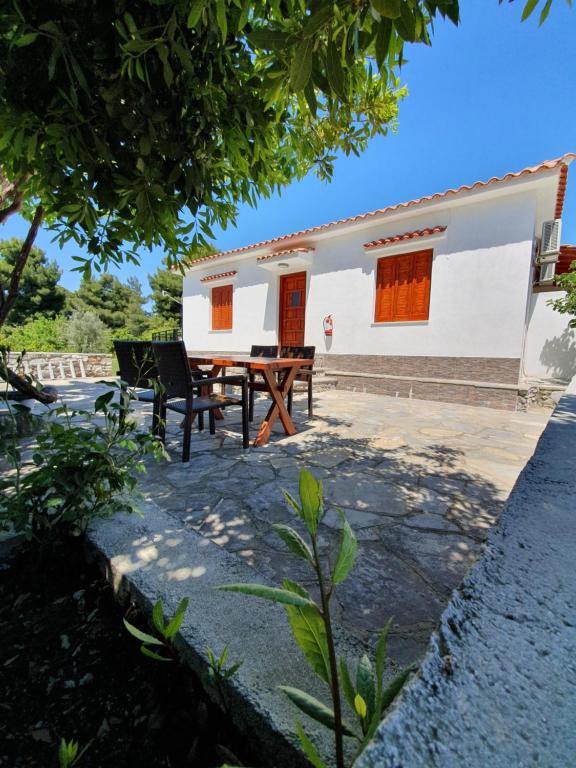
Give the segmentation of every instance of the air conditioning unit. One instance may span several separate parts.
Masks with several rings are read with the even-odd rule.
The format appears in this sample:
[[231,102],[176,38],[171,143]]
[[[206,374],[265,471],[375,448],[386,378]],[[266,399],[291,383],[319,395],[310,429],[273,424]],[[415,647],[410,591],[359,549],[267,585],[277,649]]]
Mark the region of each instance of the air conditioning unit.
[[537,263],[540,267],[539,283],[552,283],[555,276],[555,270],[559,255],[561,236],[561,219],[554,219],[543,223],[539,254],[537,259]]

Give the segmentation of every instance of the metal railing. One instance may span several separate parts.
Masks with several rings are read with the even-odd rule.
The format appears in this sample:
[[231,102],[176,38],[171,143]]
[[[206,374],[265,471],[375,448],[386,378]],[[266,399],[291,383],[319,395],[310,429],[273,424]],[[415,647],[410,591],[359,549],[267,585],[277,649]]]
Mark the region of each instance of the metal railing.
[[152,333],[152,341],[176,341],[182,339],[182,333],[180,327],[156,332]]

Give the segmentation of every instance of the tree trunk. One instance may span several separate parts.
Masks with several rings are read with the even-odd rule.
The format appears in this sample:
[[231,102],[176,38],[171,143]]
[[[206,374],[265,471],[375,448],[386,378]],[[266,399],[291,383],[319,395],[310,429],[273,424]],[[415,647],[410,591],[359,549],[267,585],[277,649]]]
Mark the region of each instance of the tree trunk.
[[0,287],[0,327],[4,324],[11,308],[18,295],[18,291],[21,278],[33,245],[43,218],[43,208],[40,204],[36,209],[33,220],[11,275],[10,282],[7,291]]
[[[4,324],[13,305],[18,295],[18,291],[21,278],[43,218],[43,208],[40,204],[36,209],[31,225],[12,273],[7,291],[0,284],[0,327]],[[5,379],[12,387],[27,398],[35,399],[44,404],[53,403],[57,398],[57,394],[53,387],[38,389],[26,378],[9,368],[2,365],[0,369],[0,377]],[[0,222],[20,209],[22,199],[20,193],[16,190],[13,203],[7,208],[0,212]]]

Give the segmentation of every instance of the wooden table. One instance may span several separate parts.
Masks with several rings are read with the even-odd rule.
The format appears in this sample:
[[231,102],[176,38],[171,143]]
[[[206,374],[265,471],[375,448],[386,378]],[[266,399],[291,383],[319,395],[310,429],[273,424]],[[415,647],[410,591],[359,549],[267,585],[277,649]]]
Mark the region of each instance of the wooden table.
[[254,441],[254,447],[262,446],[267,443],[273,426],[277,418],[281,420],[286,435],[293,435],[298,433],[285,404],[285,400],[293,384],[299,369],[312,366],[315,360],[300,358],[278,358],[252,357],[248,355],[239,355],[221,356],[217,354],[201,356],[189,352],[188,359],[191,368],[195,369],[201,366],[211,366],[210,377],[217,377],[222,369],[230,367],[244,368],[251,372],[257,372],[262,375],[272,403]]

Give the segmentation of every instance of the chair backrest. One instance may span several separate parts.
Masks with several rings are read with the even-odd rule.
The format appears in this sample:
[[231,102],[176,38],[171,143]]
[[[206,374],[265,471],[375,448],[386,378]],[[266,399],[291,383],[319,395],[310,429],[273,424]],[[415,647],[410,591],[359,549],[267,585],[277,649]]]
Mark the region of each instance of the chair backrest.
[[[300,358],[313,360],[315,357],[315,346],[281,346],[279,357],[282,358]],[[312,365],[308,366],[302,366],[302,368],[311,369]]]
[[263,346],[261,345],[252,345],[250,355],[252,357],[267,357],[274,358],[278,356],[278,345]]
[[157,379],[158,374],[151,341],[134,341],[114,340],[113,343],[119,367],[120,376],[122,380],[132,387],[151,388],[151,381]]
[[185,398],[191,394],[192,375],[189,365],[185,346],[183,341],[153,341],[152,347],[158,370],[158,376],[168,398],[178,397]]

